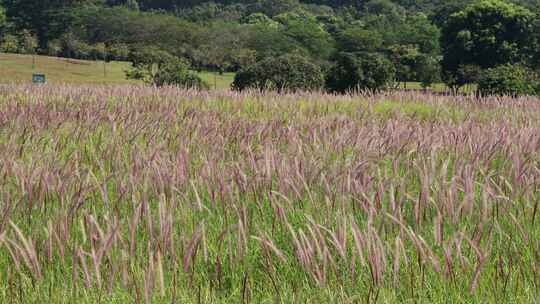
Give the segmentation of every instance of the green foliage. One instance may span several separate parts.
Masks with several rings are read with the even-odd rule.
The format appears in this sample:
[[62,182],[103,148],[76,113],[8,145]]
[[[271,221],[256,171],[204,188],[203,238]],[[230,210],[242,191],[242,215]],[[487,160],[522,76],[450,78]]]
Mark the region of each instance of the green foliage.
[[144,48],[131,52],[128,59],[133,66],[126,73],[127,79],[134,79],[141,80],[148,84],[151,84],[156,86],[173,85],[189,88],[204,89],[209,87],[195,73],[191,72],[189,62],[183,59],[174,56],[162,50],[154,48]]
[[488,69],[483,72],[478,82],[478,89],[479,93],[485,96],[491,95],[510,96],[515,96],[534,95],[538,93],[539,85],[540,83],[538,77],[535,72],[525,67],[518,65],[505,64],[497,67]]
[[275,21],[266,15],[262,13],[258,12],[260,13],[254,13],[247,16],[241,20],[243,24],[258,25],[262,25],[270,28],[277,29],[278,29],[280,25],[279,22]]
[[38,46],[38,41],[36,36],[29,31],[27,30],[23,30],[20,36],[20,43],[21,49],[19,50],[23,53],[28,54],[33,54],[35,53]]
[[451,86],[460,86],[468,81],[460,75],[460,70],[465,66],[473,65],[483,69],[489,68],[508,63],[522,63],[527,62],[532,51],[537,45],[534,39],[532,26],[535,15],[526,8],[500,0],[482,0],[474,2],[459,12],[452,14],[444,25],[441,38],[443,55],[442,67],[444,72],[446,82]]
[[62,47],[62,56],[67,57],[81,59],[88,59],[92,51],[92,47],[89,44],[75,36],[73,33],[67,33],[61,37],[60,40]]
[[441,79],[441,74],[439,58],[427,55],[422,55],[417,59],[416,74],[416,80],[420,81],[421,85],[424,89],[431,86],[435,83],[439,82]]
[[2,39],[0,45],[0,51],[8,53],[35,54],[38,46],[38,42],[36,36],[27,30],[22,30],[18,35],[6,34]]
[[440,53],[440,30],[434,25],[431,22],[425,14],[421,13],[415,13],[417,14],[408,15],[403,19],[402,24],[397,29],[398,36],[397,43],[403,45],[415,45],[421,53],[432,55]]
[[102,60],[106,60],[108,57],[108,51],[106,45],[103,43],[98,43],[92,47],[91,54],[92,59],[97,60],[97,59]]
[[108,48],[108,59],[119,61],[125,61],[128,59],[130,51],[129,46],[123,43],[114,43],[116,44],[111,44]]
[[209,87],[197,74],[189,70],[190,65],[188,61],[184,59],[173,57],[164,62],[159,68],[155,74],[153,80],[153,84],[157,86],[172,85],[188,88],[201,89],[208,89]]
[[382,35],[378,32],[365,29],[363,26],[356,25],[352,25],[347,27],[341,31],[337,35],[337,46],[340,51],[346,52],[375,51],[380,49],[383,43]]
[[478,81],[480,76],[482,72],[482,68],[475,64],[461,64],[455,68],[455,71],[443,70],[442,73],[442,77],[445,83],[456,93],[459,89],[459,88],[465,85],[474,83]]
[[389,48],[390,54],[390,58],[395,67],[396,73],[396,80],[399,82],[406,82],[411,81],[416,79],[417,69],[419,62],[421,56],[416,46],[406,45],[394,45]]
[[6,9],[1,5],[2,3],[0,2],[0,33],[6,25],[7,23]]
[[200,34],[202,41],[197,50],[190,54],[196,66],[218,71],[222,72],[231,70],[235,71],[254,60],[255,55],[250,48],[245,47],[245,41],[249,38],[250,32],[244,27],[226,23],[219,22],[211,26]]
[[297,55],[285,55],[274,58],[268,58],[245,68],[238,72],[232,85],[233,90],[255,89],[264,90],[290,91],[305,90],[319,90],[324,84],[324,78],[321,69],[315,64],[304,57]]
[[393,80],[395,76],[395,69],[391,61],[384,56],[378,53],[373,53],[362,52],[358,53],[341,53],[336,56],[335,61],[335,65],[328,71],[326,83],[328,89],[333,92],[345,92],[353,90],[378,90],[387,87]]
[[258,0],[256,3],[257,9],[263,13],[271,17],[290,11],[299,6],[299,0]]
[[19,42],[18,38],[14,35],[10,34],[6,34],[3,38],[0,45],[0,51],[8,53],[18,53],[19,51]]
[[59,56],[62,52],[62,42],[59,40],[52,40],[47,43],[47,52],[46,54],[50,56]]
[[299,53],[305,56],[309,56],[309,52],[302,47],[299,43],[279,29],[269,28],[263,25],[255,25],[249,27],[249,35],[246,40],[244,46],[249,49],[255,50],[256,54],[257,60],[262,60],[269,57],[278,57],[286,54],[295,53]]
[[135,46],[146,46],[159,48],[177,56],[187,56],[187,46],[193,47],[198,46],[204,37],[201,33],[204,29],[197,25],[177,18],[173,16],[159,13],[139,12],[122,7],[109,8],[90,6],[88,7],[74,9],[66,13],[72,15],[74,19],[71,31],[76,38],[91,44],[102,42],[108,44],[116,44],[120,43]]
[[[186,59],[198,71],[236,72],[259,61],[288,54],[297,54],[314,61],[320,66],[339,65],[334,60],[338,53],[376,53],[382,65],[380,71],[389,71],[385,58],[391,59],[399,82],[421,82],[426,87],[442,79],[453,89],[475,82],[481,70],[507,63],[521,63],[540,69],[540,19],[535,14],[540,8],[536,0],[463,0],[338,0],[71,0],[0,0],[0,40],[6,50],[11,52],[38,53],[81,59],[108,60],[126,60],[130,49],[147,47],[161,49],[174,56]],[[370,87],[386,87],[378,84],[360,81]],[[31,33],[32,43],[27,38],[23,33]]]
[[125,5],[128,9],[136,11],[139,11],[140,8],[138,3],[137,0],[127,0]]
[[329,56],[333,49],[333,39],[321,24],[312,16],[308,14],[289,13],[289,14],[280,15],[275,18],[284,25],[283,32],[286,36],[290,37],[299,43],[304,48],[308,50],[313,57],[320,58],[325,58]]
[[210,23],[214,21],[225,22],[238,22],[246,17],[250,12],[246,6],[239,4],[224,5],[224,4],[213,2],[205,2],[192,7],[176,7],[174,11],[175,15],[182,19],[191,21],[192,22],[196,22],[201,24]]

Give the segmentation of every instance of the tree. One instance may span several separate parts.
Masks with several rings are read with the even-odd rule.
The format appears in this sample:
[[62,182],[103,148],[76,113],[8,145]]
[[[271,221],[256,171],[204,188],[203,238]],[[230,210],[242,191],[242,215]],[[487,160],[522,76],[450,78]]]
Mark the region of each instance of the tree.
[[299,6],[300,4],[298,0],[257,0],[256,10],[261,12],[271,17],[278,15],[282,13],[290,11]]
[[431,22],[425,14],[421,13],[417,13],[415,14],[409,15],[404,19],[402,24],[397,28],[398,36],[397,43],[401,45],[413,45],[417,47],[419,52],[423,54],[431,55],[440,54],[440,30],[434,25]]
[[65,7],[97,2],[96,0],[42,0],[38,1],[34,0],[2,0],[6,9],[6,13],[9,20],[14,23],[15,29],[19,31],[28,30],[36,34],[41,48],[46,49],[48,40],[59,37],[66,29],[70,24],[64,20],[58,20],[56,15]]
[[289,36],[284,34],[284,32],[278,29],[268,27],[261,25],[249,26],[249,34],[245,42],[245,46],[248,48],[256,51],[257,60],[259,61],[269,57],[278,57],[287,54],[293,53],[308,56],[309,54],[296,40]]
[[7,22],[6,9],[2,6],[1,5],[1,0],[0,2],[0,35],[1,35],[4,29],[7,24]]
[[383,43],[383,39],[381,34],[375,31],[365,29],[359,25],[351,25],[342,30],[343,31],[338,32],[336,40],[338,49],[343,52],[377,51],[381,48]]
[[395,77],[395,69],[390,60],[378,53],[361,52],[357,53],[342,53],[337,54],[335,61],[335,65],[329,70],[326,82],[326,86],[330,91],[342,93],[353,90],[377,90],[382,89],[389,85]]
[[62,47],[62,56],[70,58],[89,59],[92,52],[92,47],[87,43],[78,38],[77,36],[72,33],[65,33],[60,39]]
[[450,18],[450,16],[462,10],[467,6],[471,4],[475,0],[444,0],[436,6],[430,15],[430,19],[434,25],[440,28],[445,28],[446,24]]
[[429,87],[434,83],[439,82],[441,78],[440,62],[440,58],[433,56],[423,54],[417,59],[416,76],[417,80],[420,81],[422,87],[425,89]]
[[214,24],[206,29],[201,35],[203,42],[198,48],[198,54],[196,62],[212,70],[222,72],[237,66],[238,62],[236,60],[237,56],[240,54],[241,50],[245,50],[246,41],[249,34],[244,27],[232,24],[223,23],[219,22]]
[[394,45],[389,48],[390,58],[394,66],[396,71],[395,76],[398,84],[402,82],[406,84],[407,82],[417,80],[417,75],[419,62],[421,55],[417,47],[410,45]]
[[457,93],[461,87],[470,84],[477,82],[482,72],[482,68],[478,65],[474,64],[462,64],[457,66],[456,70],[451,72],[443,70],[441,74],[443,79],[453,93]]
[[276,20],[280,21],[283,25],[283,33],[287,36],[292,38],[310,52],[313,57],[320,58],[326,58],[331,54],[334,44],[332,38],[324,28],[324,26],[317,21],[313,16],[304,13],[300,14],[296,13],[287,13],[275,17]]
[[533,29],[534,14],[527,9],[523,7],[500,0],[478,0],[461,11],[450,15],[442,30],[441,44],[443,55],[442,64],[444,79],[450,86],[458,86],[463,85],[466,77],[461,77],[460,70],[468,66],[478,66],[481,70],[505,64],[525,63],[529,60],[537,44],[534,38]]
[[208,87],[197,75],[189,70],[190,66],[186,60],[174,56],[166,52],[156,48],[147,47],[142,49],[136,50],[130,53],[128,60],[131,61],[132,66],[130,70],[126,71],[126,78],[131,79],[142,80],[143,82],[157,86],[172,85],[183,86],[181,87],[202,89]]
[[244,24],[256,25],[260,25],[271,28],[276,29],[278,29],[280,25],[279,22],[275,21],[264,14],[259,12],[260,13],[254,13],[242,18],[241,22]]
[[518,65],[505,64],[497,67],[488,69],[483,72],[478,82],[478,90],[480,94],[484,96],[495,95],[516,97],[526,95],[534,95],[538,93],[539,85],[538,77],[535,72],[528,69],[522,66]]
[[253,89],[266,90],[288,91],[307,90],[316,90],[321,88],[324,84],[324,77],[320,68],[315,64],[304,57],[297,55],[286,55],[274,58],[271,57],[243,69],[236,74],[232,87],[235,90]]

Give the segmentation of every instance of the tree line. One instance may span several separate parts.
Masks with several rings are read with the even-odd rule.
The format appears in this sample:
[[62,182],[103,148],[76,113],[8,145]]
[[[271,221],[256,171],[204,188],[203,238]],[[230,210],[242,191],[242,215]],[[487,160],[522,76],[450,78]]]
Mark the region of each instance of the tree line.
[[426,88],[437,82],[444,82],[454,91],[473,83],[487,94],[530,94],[538,91],[536,72],[539,66],[540,0],[505,1],[501,0],[395,0],[177,0],[0,0],[0,52],[33,53],[92,60],[129,60],[134,68],[127,73],[128,77],[141,79],[154,84],[176,84],[205,87],[192,70],[206,70],[237,73],[233,88],[241,90],[246,88],[287,90],[304,89],[325,89],[338,92],[360,89],[374,90],[402,85],[408,82],[419,82]]

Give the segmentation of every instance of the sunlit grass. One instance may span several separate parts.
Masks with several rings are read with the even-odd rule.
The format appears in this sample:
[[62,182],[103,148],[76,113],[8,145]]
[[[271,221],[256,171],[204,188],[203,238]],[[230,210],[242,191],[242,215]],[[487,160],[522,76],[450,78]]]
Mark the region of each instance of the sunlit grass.
[[538,253],[540,232],[538,214],[540,170],[540,101],[532,98],[515,99],[495,98],[477,100],[467,96],[446,97],[419,93],[393,92],[368,96],[350,95],[336,96],[319,93],[275,94],[186,91],[169,87],[158,89],[139,86],[0,85],[0,294],[0,303],[98,303],[407,303],[534,302],[538,297]]

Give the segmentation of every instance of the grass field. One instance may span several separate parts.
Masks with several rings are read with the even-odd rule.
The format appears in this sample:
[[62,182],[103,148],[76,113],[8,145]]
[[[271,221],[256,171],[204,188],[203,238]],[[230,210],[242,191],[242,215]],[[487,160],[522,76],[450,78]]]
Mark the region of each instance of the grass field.
[[200,92],[125,86],[0,85],[0,303],[534,303],[540,297],[539,221],[537,212],[540,199],[540,102],[535,99],[475,99],[400,92],[373,96],[337,96],[317,94],[267,95],[221,91]]
[[[14,82],[23,83],[27,83],[31,82],[32,74],[37,73],[45,73],[49,83],[56,84],[68,83],[73,84],[137,84],[137,81],[130,80],[126,80],[124,71],[129,68],[129,63],[125,62],[113,62],[105,63],[101,61],[89,61],[43,56],[35,56],[0,53],[0,83],[10,83]],[[234,77],[233,73],[226,73],[222,75],[209,72],[202,72],[199,74],[213,89],[215,85],[219,89],[226,89],[230,87]]]

